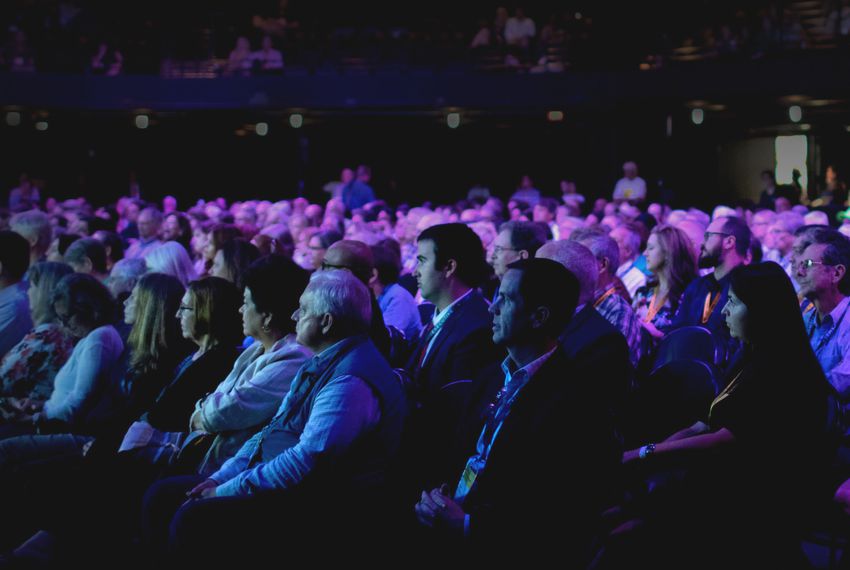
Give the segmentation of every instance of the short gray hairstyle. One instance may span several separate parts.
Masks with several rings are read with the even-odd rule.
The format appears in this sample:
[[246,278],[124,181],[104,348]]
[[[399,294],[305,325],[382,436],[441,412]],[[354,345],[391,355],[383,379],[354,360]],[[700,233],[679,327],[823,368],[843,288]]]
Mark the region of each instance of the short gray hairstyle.
[[562,264],[575,275],[579,282],[580,287],[579,298],[579,304],[587,303],[594,295],[597,286],[598,266],[596,259],[592,251],[585,246],[575,241],[563,240],[555,242],[548,242],[537,251],[536,257],[553,260]]
[[778,214],[774,222],[774,224],[779,226],[786,231],[792,234],[799,228],[804,225],[804,218],[799,213],[788,211]]
[[347,270],[314,271],[305,292],[311,293],[312,303],[311,311],[318,314],[332,314],[336,323],[341,325],[342,329],[354,333],[365,333],[369,331],[372,315],[371,297],[368,288],[360,280]]
[[144,260],[150,272],[162,273],[176,277],[185,288],[189,282],[195,280],[197,276],[194,266],[186,250],[181,244],[174,241],[170,241],[162,244],[147,252],[144,256]]
[[130,293],[139,279],[147,272],[147,266],[143,258],[132,258],[119,260],[113,267],[109,276],[106,281],[108,287],[113,296],[117,298],[122,293]]
[[604,258],[608,258],[608,266],[607,271],[612,277],[615,276],[620,264],[619,255],[619,247],[616,241],[608,235],[594,236],[576,240],[590,250],[599,263]]
[[11,218],[10,225],[11,230],[24,237],[29,242],[34,245],[31,247],[42,254],[47,251],[52,240],[52,229],[50,218],[44,213],[38,210],[31,210],[16,214]]

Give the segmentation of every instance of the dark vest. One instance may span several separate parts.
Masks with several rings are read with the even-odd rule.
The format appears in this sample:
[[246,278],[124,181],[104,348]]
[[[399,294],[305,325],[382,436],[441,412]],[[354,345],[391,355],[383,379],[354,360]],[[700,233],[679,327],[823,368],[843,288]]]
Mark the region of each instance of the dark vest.
[[[404,394],[399,379],[367,336],[357,336],[345,340],[336,348],[334,353],[323,357],[317,364],[312,359],[303,366],[293,384],[295,389],[298,378],[305,374],[313,374],[317,376],[308,394],[299,402],[294,402],[292,407],[274,418],[268,427],[275,427],[285,430],[292,424],[292,431],[299,431],[298,425],[303,425],[311,412],[317,395],[332,379],[346,375],[356,376],[368,384],[378,398],[380,407],[380,420],[376,429],[360,438],[347,452],[332,465],[317,465],[315,478],[369,485],[381,481],[390,461],[397,451],[405,417],[406,405]],[[263,460],[269,460],[280,451],[270,451],[264,441],[262,454]]]

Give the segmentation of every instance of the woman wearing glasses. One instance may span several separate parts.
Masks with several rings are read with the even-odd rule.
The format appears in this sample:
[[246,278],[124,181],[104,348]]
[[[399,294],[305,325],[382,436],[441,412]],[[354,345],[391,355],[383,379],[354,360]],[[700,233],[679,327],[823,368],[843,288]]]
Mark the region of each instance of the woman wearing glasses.
[[830,422],[830,388],[810,346],[792,284],[781,267],[773,262],[739,267],[731,273],[728,300],[721,312],[733,337],[741,341],[743,347],[728,369],[725,389],[714,399],[705,419],[657,444],[650,444],[625,452],[623,460],[626,465],[655,473],[681,469],[686,474],[677,486],[656,489],[648,498],[652,504],[642,510],[646,530],[658,539],[657,548],[641,553],[664,567],[672,563],[680,566],[730,564],[740,567],[796,567],[802,560],[797,550],[808,506],[828,497],[825,474],[834,440]]

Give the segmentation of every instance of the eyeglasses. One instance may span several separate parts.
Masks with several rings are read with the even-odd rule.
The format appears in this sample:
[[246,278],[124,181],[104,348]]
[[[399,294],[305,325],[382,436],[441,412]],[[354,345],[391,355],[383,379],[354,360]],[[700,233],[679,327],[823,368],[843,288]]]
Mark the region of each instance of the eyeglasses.
[[498,245],[493,248],[493,253],[494,255],[498,255],[507,250],[508,251],[520,251],[520,250],[516,248],[498,246]]
[[709,238],[713,235],[718,235],[726,237],[730,236],[733,234],[722,232],[716,232],[706,231],[704,234],[704,241],[708,241]]
[[806,259],[804,260],[800,260],[797,264],[797,268],[800,270],[806,270],[810,269],[814,265],[823,265],[828,266],[831,264],[827,264],[822,261],[817,261],[810,259]]

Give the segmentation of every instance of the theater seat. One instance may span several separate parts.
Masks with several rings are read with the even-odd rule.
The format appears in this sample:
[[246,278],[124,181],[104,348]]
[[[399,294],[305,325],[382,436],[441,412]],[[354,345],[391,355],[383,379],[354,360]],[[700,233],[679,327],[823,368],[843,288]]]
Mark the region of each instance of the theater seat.
[[660,343],[653,367],[653,372],[666,364],[675,361],[693,360],[706,363],[712,367],[716,367],[723,361],[724,355],[709,330],[700,326],[686,326],[668,333]]

